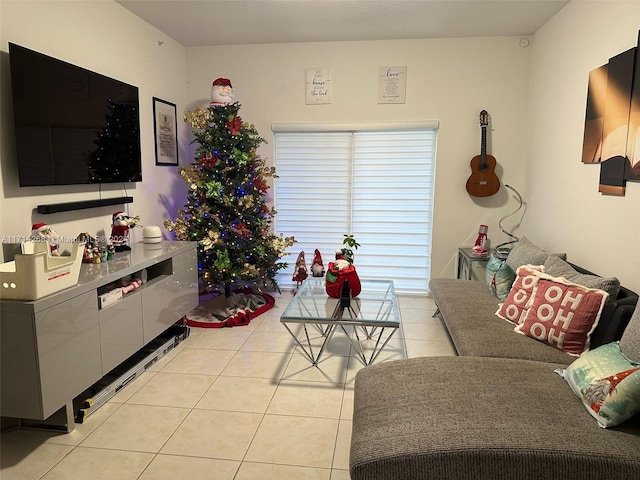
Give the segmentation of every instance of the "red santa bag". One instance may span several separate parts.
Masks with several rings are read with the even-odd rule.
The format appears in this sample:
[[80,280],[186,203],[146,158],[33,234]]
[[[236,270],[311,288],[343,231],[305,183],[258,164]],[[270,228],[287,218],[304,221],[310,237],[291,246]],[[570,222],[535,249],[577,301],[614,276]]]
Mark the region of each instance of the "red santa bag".
[[326,276],[325,287],[328,295],[333,298],[340,298],[343,285],[347,279],[352,297],[356,297],[361,291],[361,285],[360,280],[356,271],[355,266],[351,264],[347,267],[341,270],[338,270],[334,262],[329,262]]

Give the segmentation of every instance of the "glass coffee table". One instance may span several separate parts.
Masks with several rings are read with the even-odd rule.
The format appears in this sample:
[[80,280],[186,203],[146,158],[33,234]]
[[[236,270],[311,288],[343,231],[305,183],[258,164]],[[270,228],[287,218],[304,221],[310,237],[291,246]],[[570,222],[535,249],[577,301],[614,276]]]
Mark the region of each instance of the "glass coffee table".
[[[356,298],[344,299],[331,298],[326,294],[324,277],[308,277],[302,284],[290,303],[281,315],[281,322],[293,337],[303,353],[313,365],[317,365],[336,329],[340,327],[349,339],[360,360],[367,366],[371,364],[387,344],[400,325],[397,299],[392,281],[361,280],[362,291]],[[313,345],[314,335],[308,329],[315,329],[323,337],[320,345]],[[373,346],[369,352],[362,345],[363,340],[371,340]],[[303,324],[297,335],[292,329],[293,324]],[[344,327],[353,325],[353,336]]]

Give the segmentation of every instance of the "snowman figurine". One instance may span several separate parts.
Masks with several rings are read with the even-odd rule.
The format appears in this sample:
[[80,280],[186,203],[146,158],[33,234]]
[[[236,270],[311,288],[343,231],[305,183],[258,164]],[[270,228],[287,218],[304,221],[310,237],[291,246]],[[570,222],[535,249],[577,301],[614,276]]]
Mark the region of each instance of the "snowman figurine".
[[221,105],[227,105],[233,103],[234,97],[233,88],[229,79],[223,78],[218,78],[213,81],[211,91],[211,100],[210,105],[214,106]]

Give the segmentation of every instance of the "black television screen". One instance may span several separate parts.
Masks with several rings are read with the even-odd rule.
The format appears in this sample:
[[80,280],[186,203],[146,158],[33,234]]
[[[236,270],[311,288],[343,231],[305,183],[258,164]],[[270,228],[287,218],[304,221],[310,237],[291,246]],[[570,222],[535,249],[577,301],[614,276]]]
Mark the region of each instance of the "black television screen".
[[33,186],[132,182],[141,181],[141,161],[138,88],[128,84],[25,48],[9,42],[9,52],[19,178],[20,186]]

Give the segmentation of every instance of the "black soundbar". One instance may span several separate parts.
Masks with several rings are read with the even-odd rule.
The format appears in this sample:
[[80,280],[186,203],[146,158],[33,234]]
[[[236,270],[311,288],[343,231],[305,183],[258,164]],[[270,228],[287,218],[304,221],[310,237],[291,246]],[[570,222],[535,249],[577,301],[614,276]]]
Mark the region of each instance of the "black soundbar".
[[43,205],[37,205],[37,212],[40,214],[50,214],[68,211],[78,210],[90,208],[94,208],[103,206],[128,204],[133,202],[133,197],[127,196],[125,197],[119,197],[91,200],[63,203]]

